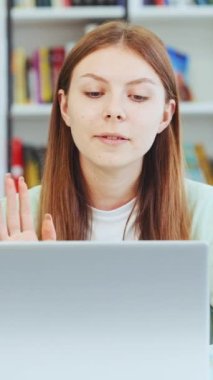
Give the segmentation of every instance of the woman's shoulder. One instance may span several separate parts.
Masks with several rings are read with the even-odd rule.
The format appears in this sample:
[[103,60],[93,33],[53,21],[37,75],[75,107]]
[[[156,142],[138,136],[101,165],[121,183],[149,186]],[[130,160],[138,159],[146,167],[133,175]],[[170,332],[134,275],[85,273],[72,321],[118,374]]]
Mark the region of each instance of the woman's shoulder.
[[185,184],[186,186],[187,203],[188,203],[190,213],[192,217],[192,239],[201,239],[206,240],[213,244],[213,186],[208,185],[203,183],[196,182],[191,180],[186,180]]
[[41,192],[41,185],[36,185],[38,186],[35,186],[29,189],[29,195],[32,202],[35,201],[39,201]]
[[[29,192],[29,194],[31,202],[39,202],[41,190],[41,185],[38,185],[33,187],[28,190]],[[6,204],[6,197],[2,197],[0,200],[0,201],[2,204]]]
[[38,211],[39,211],[40,201],[41,189],[41,185],[40,185],[33,187],[29,189],[29,193],[31,208],[33,215],[37,217]]
[[185,181],[186,193],[189,206],[194,207],[198,207],[205,204],[206,206],[213,207],[213,186],[203,183],[186,179]]

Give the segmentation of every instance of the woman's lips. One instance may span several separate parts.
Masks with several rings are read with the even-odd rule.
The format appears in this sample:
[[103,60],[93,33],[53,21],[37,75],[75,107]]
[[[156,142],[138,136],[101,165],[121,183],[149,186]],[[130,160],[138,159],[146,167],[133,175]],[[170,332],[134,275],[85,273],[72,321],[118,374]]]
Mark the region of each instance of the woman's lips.
[[112,145],[118,145],[123,144],[129,141],[129,139],[125,137],[117,135],[98,135],[100,136],[95,136],[97,139],[105,144]]

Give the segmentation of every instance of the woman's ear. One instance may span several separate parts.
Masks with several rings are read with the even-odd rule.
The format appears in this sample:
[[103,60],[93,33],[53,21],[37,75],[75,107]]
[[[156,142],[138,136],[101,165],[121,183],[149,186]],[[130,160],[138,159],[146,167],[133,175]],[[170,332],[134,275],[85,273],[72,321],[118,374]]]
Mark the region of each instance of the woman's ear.
[[60,89],[58,92],[58,99],[60,107],[61,114],[64,121],[67,126],[70,127],[70,116],[68,110],[68,103],[67,96],[65,94],[64,90]]
[[175,111],[176,105],[176,103],[174,99],[170,99],[168,103],[165,104],[163,115],[163,118],[159,126],[158,130],[158,134],[162,132],[166,127],[168,127],[172,119],[173,115]]

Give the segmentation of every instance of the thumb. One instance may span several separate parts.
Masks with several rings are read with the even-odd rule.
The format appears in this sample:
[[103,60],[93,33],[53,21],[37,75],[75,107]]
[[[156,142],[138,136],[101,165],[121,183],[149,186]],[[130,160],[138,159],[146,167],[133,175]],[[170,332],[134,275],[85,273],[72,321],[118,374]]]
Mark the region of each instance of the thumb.
[[44,217],[42,224],[42,230],[41,232],[42,236],[42,240],[56,240],[56,233],[52,218],[53,217],[49,214],[45,214]]

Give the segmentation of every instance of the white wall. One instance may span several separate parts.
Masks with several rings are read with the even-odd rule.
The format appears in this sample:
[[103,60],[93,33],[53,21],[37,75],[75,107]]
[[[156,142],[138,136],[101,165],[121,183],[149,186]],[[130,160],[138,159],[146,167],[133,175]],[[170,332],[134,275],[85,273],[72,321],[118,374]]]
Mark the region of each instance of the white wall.
[[7,165],[6,163],[7,159],[7,126],[6,122],[7,102],[7,58],[6,60],[7,54],[7,49],[6,26],[6,0],[0,0],[0,37],[1,35],[0,44],[0,58],[1,56],[0,63],[0,197],[4,196],[3,195],[3,187],[4,175],[6,171]]

